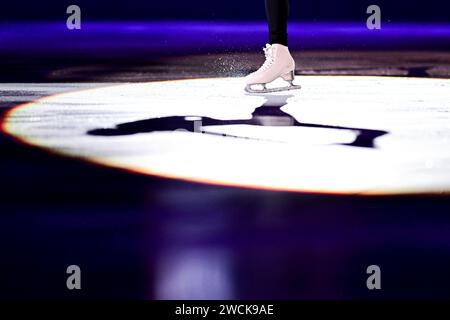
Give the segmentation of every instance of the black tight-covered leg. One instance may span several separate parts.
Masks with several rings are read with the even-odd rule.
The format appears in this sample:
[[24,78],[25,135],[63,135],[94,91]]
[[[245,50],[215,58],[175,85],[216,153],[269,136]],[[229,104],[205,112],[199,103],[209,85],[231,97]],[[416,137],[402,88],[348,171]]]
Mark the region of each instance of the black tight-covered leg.
[[287,22],[289,11],[289,0],[265,0],[266,13],[268,21],[269,29],[270,41],[269,39],[270,44],[278,43],[286,46],[288,45]]

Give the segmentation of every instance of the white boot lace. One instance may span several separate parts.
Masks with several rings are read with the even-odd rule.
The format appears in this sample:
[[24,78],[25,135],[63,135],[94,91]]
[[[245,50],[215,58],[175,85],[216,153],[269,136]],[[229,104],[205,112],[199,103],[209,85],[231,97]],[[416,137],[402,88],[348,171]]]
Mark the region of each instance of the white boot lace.
[[266,45],[263,49],[265,56],[266,60],[262,66],[259,70],[262,71],[267,70],[274,62],[273,48],[272,47],[270,44],[266,44]]

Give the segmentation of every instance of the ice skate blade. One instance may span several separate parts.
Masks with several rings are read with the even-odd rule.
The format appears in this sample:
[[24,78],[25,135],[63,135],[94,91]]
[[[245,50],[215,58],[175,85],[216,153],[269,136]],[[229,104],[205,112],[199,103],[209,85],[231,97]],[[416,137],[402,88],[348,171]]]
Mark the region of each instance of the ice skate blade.
[[251,88],[251,85],[247,85],[245,88],[245,92],[255,94],[268,93],[283,92],[288,91],[301,89],[301,86],[299,85],[290,85],[285,87],[271,88],[266,88],[264,85],[263,89],[255,89]]

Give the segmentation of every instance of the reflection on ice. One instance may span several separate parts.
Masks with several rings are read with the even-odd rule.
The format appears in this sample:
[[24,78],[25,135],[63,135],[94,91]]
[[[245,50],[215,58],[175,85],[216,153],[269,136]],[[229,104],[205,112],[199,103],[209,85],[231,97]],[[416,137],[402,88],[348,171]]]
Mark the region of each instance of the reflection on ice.
[[156,282],[156,288],[155,299],[188,299],[192,300],[203,299],[233,299],[231,272],[229,258],[225,253],[218,250],[195,248],[175,248],[177,249],[165,251],[163,256],[158,258],[158,263],[155,276]]

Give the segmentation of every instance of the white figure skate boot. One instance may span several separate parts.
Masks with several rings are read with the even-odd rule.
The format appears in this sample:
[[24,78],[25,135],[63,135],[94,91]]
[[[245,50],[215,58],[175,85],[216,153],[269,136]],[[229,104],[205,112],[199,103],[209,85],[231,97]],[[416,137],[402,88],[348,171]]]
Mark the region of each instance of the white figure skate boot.
[[[250,93],[266,93],[283,91],[288,90],[300,89],[302,87],[293,84],[295,76],[295,62],[288,49],[288,47],[280,44],[266,44],[266,48],[263,48],[265,54],[266,60],[260,69],[252,73],[245,77],[245,81],[246,85],[245,90]],[[280,77],[289,83],[289,85],[285,87],[271,88],[267,88],[266,85],[274,81]],[[261,88],[255,89],[256,85]]]

